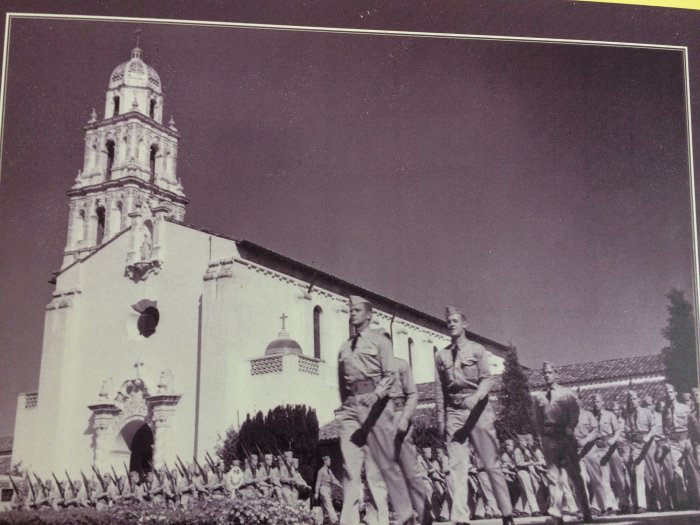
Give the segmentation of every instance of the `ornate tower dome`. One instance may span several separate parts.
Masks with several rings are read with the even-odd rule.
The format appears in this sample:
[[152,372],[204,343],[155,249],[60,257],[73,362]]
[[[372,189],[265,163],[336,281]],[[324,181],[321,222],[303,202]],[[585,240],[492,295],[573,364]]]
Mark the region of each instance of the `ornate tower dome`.
[[277,338],[267,345],[265,352],[265,356],[282,355],[290,354],[301,355],[303,354],[301,347],[295,340],[291,338],[289,334],[285,329],[285,321],[287,317],[284,313],[281,317],[282,321],[282,329],[279,333]]
[[162,124],[162,113],[163,99],[161,81],[159,76],[155,69],[142,60],[142,50],[138,45],[132,49],[130,60],[119,64],[111,73],[106,95],[104,119],[108,119],[131,112],[138,112]]
[[117,89],[124,86],[148,88],[159,94],[162,94],[160,78],[154,68],[142,61],[142,49],[136,46],[132,51],[130,60],[117,66],[111,74],[108,89]]

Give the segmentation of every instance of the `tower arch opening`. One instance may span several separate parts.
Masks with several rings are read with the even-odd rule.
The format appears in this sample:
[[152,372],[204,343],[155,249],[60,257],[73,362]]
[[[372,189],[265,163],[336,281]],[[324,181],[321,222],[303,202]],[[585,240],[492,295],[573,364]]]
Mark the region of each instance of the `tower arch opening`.
[[112,140],[108,140],[106,143],[107,160],[106,169],[106,179],[107,181],[111,180],[112,174],[112,169],[114,164],[115,154],[115,142]]
[[158,147],[157,144],[153,144],[150,148],[149,168],[150,170],[150,183],[154,183],[156,175],[156,159],[158,151]]
[[115,95],[113,98],[113,115],[115,116],[119,114],[120,108],[120,99],[119,95]]
[[99,245],[103,243],[104,237],[105,228],[106,212],[104,206],[99,205],[96,209],[97,224],[96,233],[96,244]]

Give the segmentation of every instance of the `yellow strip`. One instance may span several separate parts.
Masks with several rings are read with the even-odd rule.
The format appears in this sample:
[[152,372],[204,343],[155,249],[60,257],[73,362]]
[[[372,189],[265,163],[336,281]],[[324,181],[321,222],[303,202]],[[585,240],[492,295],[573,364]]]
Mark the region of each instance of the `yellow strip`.
[[700,10],[700,0],[577,0],[580,1],[603,3],[630,4],[650,6]]

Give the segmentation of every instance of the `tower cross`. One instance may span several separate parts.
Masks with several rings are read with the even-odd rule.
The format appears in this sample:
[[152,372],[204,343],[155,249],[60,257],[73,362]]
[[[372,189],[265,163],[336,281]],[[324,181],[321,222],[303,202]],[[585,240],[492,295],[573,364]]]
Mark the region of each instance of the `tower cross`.
[[280,317],[280,318],[282,321],[282,330],[285,330],[285,322],[288,317],[284,312]]
[[137,28],[134,32],[136,47],[139,47],[140,42],[140,38],[142,31],[142,29],[141,28]]

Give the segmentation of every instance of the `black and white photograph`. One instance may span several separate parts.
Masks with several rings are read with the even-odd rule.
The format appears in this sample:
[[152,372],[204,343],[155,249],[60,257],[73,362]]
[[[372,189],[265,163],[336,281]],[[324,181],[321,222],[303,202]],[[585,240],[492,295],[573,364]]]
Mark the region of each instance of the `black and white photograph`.
[[644,523],[700,523],[700,398],[697,341],[698,261],[694,161],[700,45],[700,10],[533,0],[531,5],[508,3],[284,3],[156,2],[147,5],[31,2],[4,7],[0,179],[0,489],[0,524],[36,523],[348,525]]

